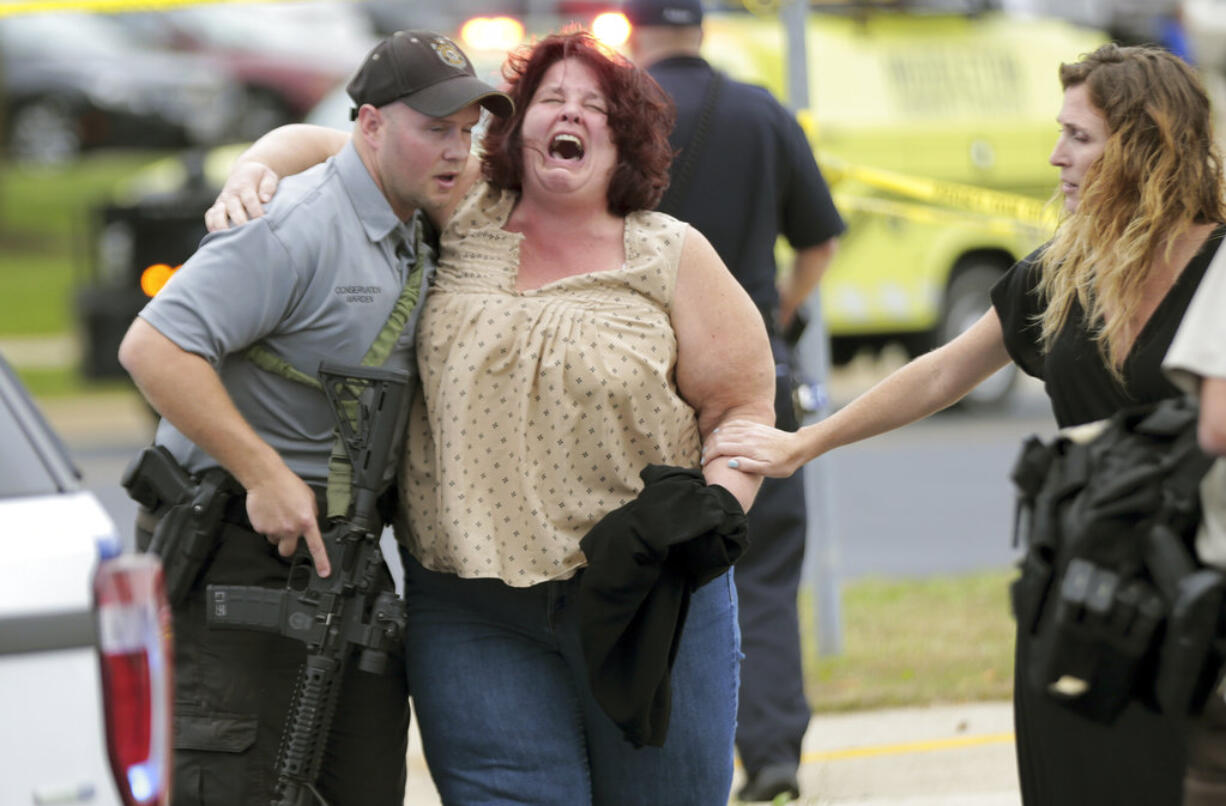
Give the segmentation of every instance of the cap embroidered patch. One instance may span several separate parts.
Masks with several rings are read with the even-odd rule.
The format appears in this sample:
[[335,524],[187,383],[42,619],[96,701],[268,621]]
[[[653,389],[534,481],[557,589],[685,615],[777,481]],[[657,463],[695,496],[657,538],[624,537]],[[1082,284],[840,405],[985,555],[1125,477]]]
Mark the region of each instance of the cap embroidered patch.
[[441,37],[434,39],[431,43],[431,47],[438,56],[444,63],[457,68],[464,68],[467,63],[465,57],[459,49],[451,40]]

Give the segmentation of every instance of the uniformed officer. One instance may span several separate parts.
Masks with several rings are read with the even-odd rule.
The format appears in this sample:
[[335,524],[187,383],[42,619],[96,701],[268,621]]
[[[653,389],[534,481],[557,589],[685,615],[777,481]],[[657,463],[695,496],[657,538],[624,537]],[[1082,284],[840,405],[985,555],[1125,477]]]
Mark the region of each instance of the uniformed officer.
[[[138,316],[120,347],[120,360],[162,418],[155,438],[192,474],[220,464],[245,489],[245,505],[231,508],[210,566],[175,614],[175,804],[268,804],[272,800],[278,742],[305,648],[298,641],[256,632],[209,630],[204,623],[204,585],[214,583],[286,587],[287,560],[303,537],[322,576],[330,571],[320,540],[318,496],[327,479],[334,421],[324,394],[292,379],[293,369],[313,377],[321,361],[360,364],[399,302],[413,311],[382,365],[415,373],[412,349],[417,314],[434,267],[435,250],[421,211],[444,204],[469,156],[471,134],[483,107],[497,114],[510,113],[511,99],[478,79],[467,57],[446,36],[404,30],[375,46],[348,86],[356,121],[351,144],[324,165],[285,180],[263,219],[207,237],[197,252]],[[330,804],[403,803],[409,706],[402,666],[392,675],[368,674],[349,664],[318,788]],[[276,371],[249,358],[252,345],[289,370]],[[143,512],[141,526],[152,529],[159,513]]]
[[[672,185],[659,207],[702,231],[762,312],[771,335],[777,370],[776,418],[778,427],[794,430],[798,425],[792,402],[790,345],[781,337],[833,258],[843,225],[804,134],[794,117],[765,90],[724,77],[700,57],[703,12],[700,0],[629,0],[624,10],[632,26],[630,56],[659,82],[677,105],[677,124],[669,140],[679,152],[673,164]],[[804,693],[796,602],[806,534],[803,478],[798,474],[788,479],[766,479],[749,517],[750,550],[736,564],[734,576],[738,592],[744,654],[736,742],[748,779],[738,798],[748,801],[768,801],[783,792],[798,796],[797,772],[802,738],[811,715]],[[788,280],[779,288],[773,246],[781,233],[797,254]]]

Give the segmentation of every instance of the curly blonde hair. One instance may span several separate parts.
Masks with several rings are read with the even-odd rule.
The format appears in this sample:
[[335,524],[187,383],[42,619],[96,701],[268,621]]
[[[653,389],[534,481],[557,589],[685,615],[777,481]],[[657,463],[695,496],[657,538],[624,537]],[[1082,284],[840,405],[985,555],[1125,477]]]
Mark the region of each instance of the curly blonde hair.
[[1040,257],[1042,276],[1038,291],[1047,302],[1041,321],[1043,347],[1048,350],[1067,319],[1074,300],[1080,303],[1103,360],[1117,380],[1135,334],[1130,327],[1142,302],[1144,285],[1150,268],[1161,252],[1168,259],[1176,240],[1194,224],[1225,222],[1222,160],[1214,139],[1209,98],[1194,71],[1176,56],[1155,47],[1122,47],[1108,43],[1075,63],[1061,65],[1059,75],[1064,90],[1085,84],[1089,99],[1106,120],[1108,137],[1103,154],[1087,169],[1076,210],[1066,216]]

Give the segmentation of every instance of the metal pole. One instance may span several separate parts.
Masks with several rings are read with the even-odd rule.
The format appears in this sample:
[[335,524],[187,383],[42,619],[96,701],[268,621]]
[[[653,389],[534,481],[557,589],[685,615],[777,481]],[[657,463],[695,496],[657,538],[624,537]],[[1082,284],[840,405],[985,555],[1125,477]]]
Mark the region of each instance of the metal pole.
[[[834,500],[829,457],[820,457],[805,466],[803,470],[807,511],[807,520],[805,578],[809,579],[813,595],[814,619],[817,629],[818,655],[825,657],[839,655],[843,650],[843,639]],[[829,415],[827,384],[829,361],[829,343],[822,315],[819,289],[805,303],[810,323],[796,350],[796,360],[803,375],[812,380],[819,410],[807,422],[813,422]],[[809,108],[807,33],[808,0],[792,0],[781,7],[780,18],[786,37],[788,100],[792,111]]]
[[[843,652],[843,639],[836,511],[832,483],[832,457],[826,455],[809,462],[803,468],[807,518],[806,549],[804,576],[809,582],[813,596],[814,622],[816,626],[818,655],[824,657],[837,656]],[[819,288],[808,300],[805,307],[809,315],[809,324],[796,350],[797,362],[802,375],[812,380],[818,411],[806,419],[806,424],[824,419],[830,413],[828,388],[829,344],[822,317]]]
[[808,80],[807,33],[808,0],[787,0],[780,9],[780,21],[784,29],[786,40],[786,85],[788,89],[788,104],[793,112],[810,107]]

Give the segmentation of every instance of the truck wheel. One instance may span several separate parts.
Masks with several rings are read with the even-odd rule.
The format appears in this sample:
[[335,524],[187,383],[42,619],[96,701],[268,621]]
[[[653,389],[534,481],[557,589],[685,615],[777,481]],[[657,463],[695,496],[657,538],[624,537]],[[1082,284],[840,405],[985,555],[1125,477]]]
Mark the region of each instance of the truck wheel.
[[[969,263],[956,272],[947,289],[942,317],[934,334],[934,346],[940,346],[955,338],[977,321],[990,306],[989,291],[1006,270],[997,263],[982,260]],[[982,382],[958,403],[959,407],[968,410],[989,410],[1003,407],[1008,401],[1016,382],[1019,370],[1015,364],[1010,363]]]

